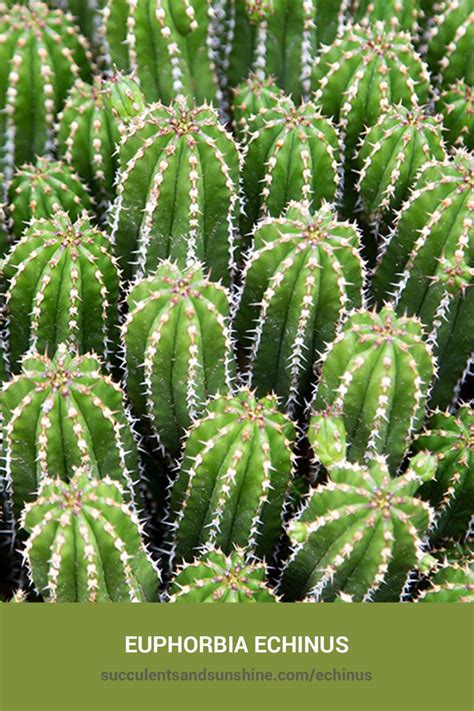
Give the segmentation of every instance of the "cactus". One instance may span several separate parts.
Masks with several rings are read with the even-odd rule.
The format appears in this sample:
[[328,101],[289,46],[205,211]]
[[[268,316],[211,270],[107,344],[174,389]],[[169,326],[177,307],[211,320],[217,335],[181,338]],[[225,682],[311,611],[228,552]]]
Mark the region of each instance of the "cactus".
[[474,12],[472,0],[441,0],[435,7],[435,14],[429,32],[427,59],[428,64],[433,74],[437,75],[442,85],[447,86],[459,79],[465,79],[469,86],[474,85]]
[[133,75],[127,75],[117,71],[113,75],[109,76],[102,83],[100,88],[105,110],[113,117],[121,135],[133,119],[144,111],[146,107],[145,97]]
[[110,64],[115,65],[122,71],[135,71],[141,87],[148,101],[160,101],[167,104],[177,97],[182,97],[192,102],[193,97],[198,103],[208,101],[218,105],[221,99],[221,94],[216,67],[217,56],[216,45],[218,29],[213,0],[123,0],[108,0],[103,14],[105,32]]
[[430,398],[433,406],[447,407],[457,395],[456,385],[462,378],[474,346],[474,290],[471,286],[473,282],[474,239],[473,218],[474,194],[474,164],[472,155],[460,149],[453,157],[442,162],[431,161],[425,164],[409,198],[401,211],[392,237],[384,248],[374,279],[374,287],[379,303],[389,298],[395,300],[397,312],[418,315],[425,327],[439,364],[438,378]]
[[278,217],[291,201],[305,201],[313,209],[319,208],[324,200],[331,202],[337,197],[340,189],[340,172],[339,168],[340,146],[337,132],[330,120],[324,118],[314,104],[306,103],[298,107],[287,97],[282,97],[273,108],[261,110],[259,114],[249,121],[249,135],[243,173],[243,183],[246,200],[246,217],[243,221],[243,232],[248,232],[259,218],[267,215]]
[[419,20],[422,16],[419,5],[419,0],[354,0],[352,11],[355,22],[359,23],[363,26],[369,26],[376,21],[382,21],[388,24],[393,31],[404,30],[416,36],[420,30]]
[[59,212],[66,212],[73,221],[77,220],[84,211],[91,211],[93,203],[91,197],[77,174],[72,171],[66,164],[39,157],[36,164],[27,164],[20,167],[15,173],[9,187],[8,196],[9,205],[8,210],[11,231],[15,238],[20,238],[32,219],[52,219]]
[[66,480],[72,479],[74,467],[87,467],[94,478],[103,478],[108,474],[127,488],[129,499],[133,492],[138,471],[137,449],[127,417],[123,394],[118,386],[101,372],[101,363],[95,355],[80,357],[70,354],[64,344],[60,344],[54,360],[33,352],[24,359],[22,373],[4,385],[1,400],[3,427],[3,453],[5,460],[5,475],[9,497],[13,502],[14,511],[17,516],[24,502],[31,500],[41,482],[49,476]]
[[78,468],[69,483],[57,479],[47,478],[42,483],[35,501],[26,505],[22,514],[21,525],[29,535],[24,548],[24,554],[35,589],[48,602],[144,602],[156,600],[159,577],[158,571],[152,561],[141,538],[142,531],[139,519],[133,509],[125,502],[120,484],[109,477],[99,480],[91,479],[91,472],[86,468]]
[[330,481],[312,490],[305,508],[288,524],[288,533],[293,550],[284,567],[279,591],[286,600],[301,599],[309,594],[317,600],[332,601],[341,595],[354,601],[397,601],[411,569],[418,565],[423,556],[422,539],[433,518],[433,512],[427,504],[415,495],[421,484],[433,477],[436,466],[433,458],[423,452],[411,460],[409,468],[405,474],[392,480],[387,461],[378,454],[365,466],[337,460],[330,468]]
[[251,391],[244,388],[235,394],[217,398],[211,402],[203,418],[192,427],[187,438],[178,476],[172,488],[170,506],[170,519],[173,526],[173,555],[179,561],[191,561],[197,552],[217,546],[227,555],[235,546],[240,546],[262,557],[272,558],[281,530],[283,509],[292,474],[292,446],[295,436],[295,430],[290,420],[278,411],[276,398],[272,396],[257,400]]
[[401,104],[409,108],[426,103],[429,95],[429,78],[426,66],[413,49],[409,34],[389,31],[383,23],[377,22],[367,28],[357,25],[351,26],[328,47],[323,47],[314,63],[312,74],[312,87],[315,92],[315,100],[321,104],[324,113],[335,118],[341,126],[348,159],[352,159],[357,142],[365,127],[374,125],[391,104]]
[[105,5],[106,0],[52,0],[51,4],[71,13],[74,17],[83,35],[86,36],[93,46],[100,45],[101,12]]
[[246,562],[244,552],[240,550],[234,550],[227,557],[220,550],[212,550],[193,562],[182,566],[178,571],[171,585],[169,602],[176,603],[272,603],[277,601],[275,594],[267,587],[266,576],[266,568],[264,564],[255,562],[250,563]]
[[202,412],[209,397],[229,389],[234,375],[233,347],[229,327],[229,305],[227,292],[221,285],[210,281],[204,274],[201,266],[195,265],[182,272],[175,264],[165,262],[160,265],[155,274],[135,284],[129,293],[127,301],[129,310],[122,332],[126,355],[127,391],[136,411],[142,415],[147,414],[160,443],[174,456],[178,453],[182,434]]
[[130,278],[134,267],[139,276],[154,271],[160,260],[169,259],[184,267],[193,261],[202,261],[210,272],[213,279],[228,284],[234,272],[236,255],[236,231],[239,209],[239,186],[240,156],[233,137],[219,124],[217,113],[208,105],[187,110],[183,103],[178,102],[169,107],[159,104],[151,106],[132,122],[121,143],[120,160],[120,179],[113,221],[113,237],[126,277]]
[[429,580],[430,586],[422,591],[416,601],[419,603],[474,603],[474,570],[472,562],[462,565],[458,563],[452,563],[445,561],[444,565],[441,566]]
[[464,537],[469,529],[474,506],[474,414],[470,405],[463,405],[455,415],[439,412],[432,415],[427,428],[415,441],[415,451],[428,450],[437,458],[438,466],[435,479],[424,486],[420,493],[432,504],[436,511],[436,521],[429,537],[436,542],[447,537],[453,537],[458,540]]
[[454,146],[463,146],[470,150],[474,150],[474,96],[472,87],[468,85],[462,80],[458,80],[456,83],[446,88],[441,94],[437,104],[437,108],[443,116],[444,125],[447,130],[447,140]]
[[373,224],[378,231],[381,221],[391,217],[407,198],[420,168],[429,160],[442,160],[446,157],[442,133],[443,129],[440,117],[427,115],[422,109],[408,109],[400,105],[389,108],[367,132],[358,151],[356,159],[360,172],[357,187],[361,199],[365,220]]
[[248,134],[250,129],[250,121],[256,116],[266,109],[274,108],[280,99],[284,96],[282,91],[275,85],[273,77],[263,80],[258,79],[253,73],[247,80],[235,88],[234,93],[233,110],[234,124],[237,136],[243,141]]
[[426,399],[433,374],[433,360],[429,346],[423,339],[423,332],[418,319],[396,316],[392,306],[386,306],[378,313],[365,310],[356,311],[349,317],[323,357],[321,377],[313,403],[313,416],[309,430],[318,428],[319,417],[328,407],[332,415],[342,415],[349,445],[348,454],[350,461],[359,461],[376,453],[386,455],[389,468],[393,473],[397,470],[410,444],[411,437],[423,424]]
[[337,327],[350,309],[362,307],[363,300],[364,266],[359,254],[360,240],[357,228],[351,224],[338,221],[334,208],[327,203],[314,215],[303,204],[291,203],[283,217],[267,219],[258,224],[253,237],[253,244],[242,275],[243,286],[236,321],[236,330],[240,341],[249,352],[249,382],[260,396],[274,391],[282,400],[285,408],[292,414],[297,406],[308,396],[314,365],[327,344],[334,338]]
[[0,172],[4,172],[7,180],[11,178],[15,166],[34,161],[36,156],[51,152],[56,115],[61,109],[69,89],[78,76],[87,81],[91,72],[91,57],[86,40],[80,36],[73,23],[73,18],[59,10],[50,10],[44,3],[31,0],[27,6],[15,5],[9,9],[5,2],[0,2],[0,61],[3,77],[0,86]]
[[52,220],[33,220],[19,242],[13,246],[4,263],[3,270],[8,286],[6,301],[8,316],[8,341],[13,372],[17,372],[21,365],[21,356],[31,348],[53,356],[59,342],[70,341],[81,353],[93,351],[107,359],[112,357],[118,340],[118,304],[119,274],[108,237],[91,225],[89,218],[85,215],[73,223],[66,213],[58,213]]

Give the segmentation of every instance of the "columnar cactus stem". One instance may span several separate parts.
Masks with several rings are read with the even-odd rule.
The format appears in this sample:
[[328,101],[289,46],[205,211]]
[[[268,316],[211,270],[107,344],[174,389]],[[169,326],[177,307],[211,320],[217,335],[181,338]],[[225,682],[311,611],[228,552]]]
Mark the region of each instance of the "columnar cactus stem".
[[21,524],[29,535],[24,548],[24,554],[35,589],[48,602],[139,602],[156,601],[159,574],[142,540],[143,531],[137,515],[124,500],[121,485],[109,477],[99,480],[90,479],[90,470],[79,468],[69,483],[56,479],[48,478],[43,481],[35,501],[24,506]]
[[424,325],[439,361],[438,381],[434,386],[431,403],[443,407],[448,406],[457,395],[456,385],[462,377],[470,356],[474,349],[474,290],[472,286],[474,274],[474,164],[472,155],[460,149],[453,157],[442,162],[428,162],[423,168],[409,198],[403,206],[391,238],[384,247],[374,281],[374,286],[379,303],[389,298],[394,300],[398,312],[418,316]]
[[197,260],[205,264],[214,280],[229,283],[234,272],[237,248],[236,237],[239,209],[239,187],[240,159],[238,148],[232,136],[220,125],[216,111],[207,105],[188,110],[183,103],[178,102],[169,107],[159,104],[149,106],[141,116],[132,121],[121,143],[120,156],[120,179],[113,223],[113,238],[126,276],[130,278],[134,267],[139,276],[153,272],[160,260],[171,259],[183,267]]
[[53,361],[39,354],[31,354],[23,362],[22,373],[4,385],[1,400],[3,428],[3,452],[5,460],[5,474],[9,498],[13,501],[15,514],[19,513],[24,502],[31,500],[42,481],[49,476],[69,480],[73,475],[74,468],[80,466],[87,467],[93,477],[102,478],[108,475],[119,481],[127,488],[129,499],[132,495],[138,474],[137,450],[127,415],[122,390],[108,377],[103,375],[100,361],[93,354],[82,357],[70,355],[65,345],[61,344]]
[[15,173],[9,186],[8,195],[8,212],[11,230],[14,237],[19,238],[23,233],[32,219],[50,219],[55,217],[58,212],[66,212],[73,221],[77,220],[84,211],[91,211],[93,202],[86,188],[81,182],[80,177],[64,163],[53,161],[39,157],[36,165],[28,164],[20,167]]
[[248,140],[243,175],[243,182],[246,201],[246,217],[243,221],[244,231],[249,231],[259,217],[268,215],[278,217],[291,201],[304,201],[313,209],[319,208],[324,200],[331,202],[337,197],[340,187],[340,146],[337,132],[330,120],[326,119],[315,105],[307,102],[298,107],[287,97],[281,97],[274,107],[261,110],[257,116],[249,120]]
[[429,580],[430,586],[426,589],[422,591],[416,601],[418,603],[474,603],[474,571],[472,563],[466,563],[462,565],[458,563],[452,563],[446,561]]
[[395,473],[409,447],[412,435],[422,426],[426,400],[433,374],[433,359],[429,345],[423,339],[423,332],[419,321],[413,318],[397,317],[392,307],[387,305],[379,313],[363,310],[354,312],[346,321],[323,358],[321,377],[313,404],[313,418],[309,427],[317,426],[320,415],[329,407],[332,413],[342,415],[349,445],[348,455],[351,461],[359,461],[376,453],[386,455],[390,470]]
[[325,114],[334,117],[340,124],[345,142],[347,157],[351,160],[359,137],[365,127],[374,125],[391,104],[401,104],[409,108],[426,103],[429,95],[429,75],[426,67],[413,48],[409,34],[389,31],[383,23],[377,22],[368,28],[357,25],[351,26],[328,47],[323,47],[315,61],[312,76],[312,87],[315,92],[316,101],[320,103]]
[[310,595],[316,600],[333,601],[338,595],[354,601],[398,600],[409,572],[424,556],[422,539],[432,520],[433,513],[430,507],[415,495],[421,484],[434,476],[435,462],[428,454],[421,454],[412,459],[408,472],[392,480],[387,461],[378,455],[365,466],[344,461],[331,466],[329,482],[314,489],[301,513],[289,523],[288,532],[293,550],[284,568],[279,590],[286,600],[295,600]]
[[34,220],[19,242],[15,244],[6,259],[3,268],[8,285],[6,300],[8,319],[8,339],[12,369],[17,372],[21,365],[21,356],[32,348],[53,356],[59,342],[69,341],[82,352],[94,351],[107,359],[115,350],[117,339],[119,274],[109,240],[105,234],[92,227],[88,217],[84,216],[73,223],[65,213],[58,213],[52,220]]
[[146,109],[146,100],[140,88],[133,75],[126,75],[117,71],[102,83],[101,89],[104,106],[108,112],[115,120],[121,135],[132,120]]
[[474,414],[470,405],[463,405],[455,415],[437,412],[431,417],[427,429],[415,440],[415,451],[428,450],[436,457],[438,465],[435,479],[422,488],[421,493],[433,506],[436,511],[435,524],[429,538],[437,542],[447,537],[459,540],[467,534],[472,517],[474,505]]
[[186,443],[178,477],[172,489],[170,507],[170,518],[174,528],[173,554],[178,563],[182,560],[191,561],[198,551],[218,546],[227,555],[236,545],[267,559],[272,558],[281,530],[283,509],[292,474],[292,446],[296,432],[289,419],[278,411],[276,399],[272,396],[257,401],[251,391],[241,388],[235,396],[219,397],[210,402],[207,413],[190,430]]
[[172,263],[160,264],[155,274],[135,284],[127,298],[129,310],[122,332],[125,349],[127,376],[127,391],[137,413],[148,416],[161,444],[173,455],[178,454],[182,435],[192,422],[202,413],[208,398],[220,392],[228,392],[234,376],[234,356],[229,324],[229,300],[225,288],[207,278],[198,264],[183,272]]
[[100,51],[101,35],[100,29],[101,23],[101,12],[107,0],[52,0],[52,4],[56,5],[65,11],[69,11],[75,18],[84,36],[86,36],[93,46]]
[[360,171],[357,188],[361,198],[365,219],[379,229],[381,220],[391,216],[394,210],[398,210],[407,198],[419,170],[428,160],[444,160],[446,155],[443,143],[443,128],[440,116],[432,116],[417,108],[410,109],[400,105],[390,107],[367,132],[358,151],[356,161]]
[[245,555],[242,550],[232,551],[227,557],[220,550],[212,550],[193,562],[180,567],[171,585],[169,603],[272,603],[277,602],[276,596],[267,586],[265,565],[257,562],[246,562]]
[[471,86],[474,84],[474,12],[472,0],[442,0],[435,8],[434,21],[429,31],[427,61],[432,72],[439,75],[439,79],[445,87],[459,79],[465,79],[467,84]]
[[447,140],[453,145],[462,147],[463,146],[470,150],[474,150],[474,92],[472,87],[468,85],[462,80],[458,80],[455,84],[447,87],[441,94],[437,104],[437,108],[443,116],[444,125],[447,130]]
[[362,307],[363,302],[364,268],[359,252],[360,238],[357,228],[350,223],[338,221],[334,208],[327,203],[314,215],[302,204],[292,202],[282,218],[268,218],[258,224],[253,236],[253,242],[243,273],[243,283],[236,323],[236,329],[240,342],[248,351],[249,383],[260,396],[274,391],[282,400],[285,409],[292,413],[308,396],[314,366],[349,310]]
[[273,77],[263,80],[258,79],[253,73],[247,80],[235,88],[234,93],[234,97],[232,110],[236,132],[240,139],[245,139],[250,130],[250,122],[263,111],[266,109],[274,108],[278,102],[283,96],[283,92],[275,85]]
[[403,30],[410,33],[415,36],[419,33],[420,29],[419,21],[421,17],[420,5],[419,0],[353,0],[353,5],[354,21],[364,26],[369,26],[376,21],[382,21],[388,24],[392,30]]
[[104,24],[110,63],[125,71],[135,71],[141,87],[148,101],[161,101],[166,104],[178,97],[194,98],[199,104],[205,101],[220,103],[221,95],[216,66],[216,19],[213,0],[134,0],[108,0],[104,12]]
[[15,5],[11,8],[4,2],[0,2],[0,59],[3,79],[0,85],[0,172],[4,172],[7,180],[11,178],[15,166],[35,160],[36,156],[51,152],[55,119],[63,104],[68,90],[77,77],[88,79],[91,73],[91,57],[87,42],[76,30],[72,16],[66,15],[60,10],[50,10],[44,3],[31,0],[27,6]]

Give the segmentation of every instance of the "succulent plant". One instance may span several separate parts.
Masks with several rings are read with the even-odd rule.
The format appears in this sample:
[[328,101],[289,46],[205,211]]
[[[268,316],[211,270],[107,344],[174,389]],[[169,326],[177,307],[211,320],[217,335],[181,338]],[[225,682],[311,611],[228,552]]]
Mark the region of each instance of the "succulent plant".
[[164,261],[153,275],[138,282],[132,287],[127,299],[129,311],[123,327],[123,341],[125,349],[127,391],[137,413],[148,416],[160,443],[174,456],[179,452],[181,439],[186,429],[203,411],[209,397],[229,390],[234,374],[233,346],[230,332],[228,295],[224,287],[207,279],[200,265],[194,265],[183,271],[174,264]]
[[417,315],[423,323],[439,363],[438,377],[431,396],[432,406],[447,407],[457,395],[457,383],[461,380],[474,347],[474,290],[472,286],[474,274],[474,230],[473,226],[474,194],[474,159],[466,151],[458,150],[450,160],[427,162],[421,171],[410,195],[401,211],[391,238],[383,249],[374,280],[374,287],[379,304],[388,299],[393,299],[398,313]]
[[352,601],[397,601],[410,571],[424,556],[422,539],[432,520],[433,513],[428,504],[415,495],[421,484],[433,477],[436,466],[434,459],[424,452],[412,459],[405,474],[392,479],[386,458],[376,455],[366,466],[337,459],[330,467],[330,481],[312,490],[305,508],[288,524],[288,533],[293,550],[284,567],[279,589],[285,600],[297,600],[311,594],[316,600],[332,601],[341,594]]
[[447,86],[459,79],[465,79],[468,85],[472,86],[474,82],[474,11],[471,0],[442,0],[433,7],[435,11],[429,32],[427,59],[430,68],[434,75],[438,75],[443,85]]
[[211,401],[205,414],[189,431],[177,479],[172,487],[169,513],[173,531],[173,557],[178,563],[182,560],[191,561],[198,552],[217,546],[227,555],[235,546],[239,546],[262,557],[271,558],[281,533],[283,511],[286,497],[291,481],[293,464],[292,447],[295,436],[294,426],[288,418],[278,411],[276,398],[271,396],[258,400],[250,390],[243,388],[234,395],[221,396]]
[[113,117],[120,133],[121,134],[136,116],[140,115],[145,109],[147,104],[144,96],[136,80],[133,75],[127,75],[115,70],[113,74],[108,76],[100,85],[101,97],[104,105],[104,109]]
[[408,197],[410,189],[414,183],[419,170],[428,160],[443,160],[446,156],[443,141],[443,128],[440,117],[430,115],[418,108],[409,108],[400,105],[390,107],[367,132],[357,153],[356,161],[360,171],[357,187],[361,200],[365,219],[379,228],[380,222],[390,217]]
[[121,143],[120,156],[120,179],[113,219],[113,238],[126,277],[130,278],[133,270],[140,276],[154,271],[160,260],[171,259],[183,267],[196,260],[204,263],[214,280],[229,283],[234,272],[237,248],[236,237],[239,209],[239,186],[240,158],[236,142],[219,122],[216,111],[207,105],[188,110],[180,101],[168,107],[158,103],[149,107],[131,123]]
[[68,90],[76,78],[89,79],[91,72],[91,57],[87,42],[76,30],[72,16],[66,15],[60,10],[49,9],[46,4],[32,0],[25,6],[19,4],[10,7],[4,2],[0,2],[0,61],[2,68],[2,81],[0,85],[0,171],[10,180],[15,166],[34,161],[36,157],[52,151],[55,119],[65,100]]
[[337,326],[342,322],[349,310],[363,305],[364,266],[359,253],[360,237],[356,225],[338,221],[334,207],[326,203],[314,214],[303,204],[291,203],[281,218],[267,218],[257,225],[242,277],[242,290],[236,320],[236,330],[240,341],[248,353],[249,383],[260,396],[275,391],[290,414],[308,396],[315,363],[335,335]]
[[68,166],[62,162],[50,160],[40,156],[35,164],[26,164],[17,169],[9,186],[8,193],[8,212],[11,231],[14,237],[18,239],[22,235],[32,219],[50,219],[55,217],[58,212],[66,212],[74,222],[85,211],[90,211],[93,205],[91,197],[77,174]]
[[108,237],[91,225],[89,217],[85,215],[73,223],[66,213],[58,213],[50,220],[34,220],[21,238],[12,248],[3,265],[3,272],[8,284],[6,299],[8,319],[7,327],[10,359],[14,373],[20,369],[22,355],[31,349],[53,356],[59,343],[69,340],[81,353],[93,351],[107,359],[113,355],[118,338],[118,304],[119,274]]
[[317,430],[320,417],[328,410],[334,416],[341,415],[347,435],[349,460],[358,462],[377,453],[386,455],[389,468],[393,473],[397,470],[410,444],[411,438],[423,423],[426,400],[433,375],[433,359],[429,345],[423,339],[423,332],[419,322],[416,318],[397,317],[392,306],[387,305],[379,312],[363,310],[354,312],[345,322],[323,357],[321,376],[313,402],[313,417],[310,424],[310,431]]
[[429,95],[429,75],[425,65],[413,48],[410,36],[402,32],[392,32],[380,21],[367,28],[353,24],[329,46],[322,48],[314,63],[312,75],[312,87],[315,92],[315,100],[320,103],[323,112],[337,120],[342,130],[347,157],[351,160],[358,140],[365,127],[373,126],[391,104],[400,104],[410,109],[427,102]]
[[141,538],[142,530],[139,519],[131,506],[125,502],[120,484],[109,477],[99,480],[91,479],[91,471],[79,467],[69,483],[57,479],[47,478],[41,484],[36,501],[25,505],[22,515],[21,525],[29,535],[24,548],[24,554],[35,589],[48,602],[143,602],[156,601],[159,575]]
[[213,0],[151,0],[108,0],[103,14],[106,41],[110,63],[123,71],[135,71],[141,87],[148,101],[161,101],[168,105],[176,96],[200,103],[209,101],[219,105],[221,94],[216,65],[217,57],[216,43],[218,32],[217,21]]
[[171,585],[169,603],[273,603],[277,601],[275,594],[268,588],[266,577],[266,568],[264,564],[257,562],[247,562],[243,550],[234,550],[227,556],[218,550],[212,550],[190,563],[184,564],[178,571]]
[[100,31],[102,15],[101,12],[105,5],[106,0],[51,0],[51,4],[71,13],[74,17],[83,35],[86,36],[93,46],[100,45]]
[[352,10],[354,21],[364,26],[369,26],[377,21],[383,21],[393,30],[403,30],[415,35],[419,32],[420,28],[419,21],[422,15],[419,0],[353,0],[353,5]]
[[429,587],[422,591],[416,601],[419,603],[474,603],[474,567],[471,559],[471,563],[460,564],[447,561],[435,572],[429,580]]
[[473,88],[465,83],[463,80],[458,80],[455,84],[448,86],[441,94],[437,104],[437,108],[443,116],[444,125],[447,130],[447,139],[452,145],[459,146],[463,146],[470,150],[474,150],[474,95]]
[[415,451],[427,450],[437,458],[437,469],[435,478],[421,489],[421,495],[432,504],[436,512],[435,522],[430,535],[431,540],[438,542],[442,539],[451,538],[458,540],[465,537],[469,529],[474,509],[474,413],[470,405],[463,405],[456,414],[437,412],[433,414],[426,429],[415,441]]
[[278,217],[291,201],[304,201],[313,209],[319,208],[324,200],[331,202],[335,200],[340,190],[340,146],[337,132],[331,121],[322,116],[319,109],[311,102],[296,106],[289,97],[281,97],[273,108],[262,109],[258,115],[249,120],[249,132],[243,172],[243,183],[246,202],[246,214],[243,224],[243,232],[248,232],[259,218],[267,215]]
[[256,116],[266,109],[274,108],[278,102],[284,95],[281,89],[276,86],[273,77],[262,80],[253,74],[248,79],[236,87],[233,93],[233,103],[232,110],[235,128],[237,136],[244,141],[250,130],[249,122]]
[[49,477],[71,480],[75,467],[87,467],[93,478],[103,478],[108,475],[117,480],[128,490],[128,499],[133,494],[138,474],[137,450],[127,415],[123,393],[110,377],[104,375],[98,358],[94,354],[81,357],[71,355],[65,345],[61,344],[53,360],[34,352],[23,360],[22,373],[4,385],[1,400],[3,439],[3,453],[8,494],[17,516],[25,501],[31,501],[42,481]]

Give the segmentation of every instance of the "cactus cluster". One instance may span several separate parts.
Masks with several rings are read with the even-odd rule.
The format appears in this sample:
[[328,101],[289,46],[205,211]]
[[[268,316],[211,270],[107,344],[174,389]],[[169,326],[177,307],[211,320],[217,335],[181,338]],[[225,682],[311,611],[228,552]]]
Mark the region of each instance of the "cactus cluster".
[[473,12],[471,0],[0,0],[0,597],[13,602],[174,602],[473,602],[474,442],[474,303]]

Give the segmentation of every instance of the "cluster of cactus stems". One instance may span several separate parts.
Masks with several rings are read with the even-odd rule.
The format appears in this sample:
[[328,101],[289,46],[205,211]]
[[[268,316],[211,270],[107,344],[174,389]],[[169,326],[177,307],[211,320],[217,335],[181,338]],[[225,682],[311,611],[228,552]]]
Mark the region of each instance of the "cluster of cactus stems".
[[474,602],[472,540],[474,516],[474,416],[470,397],[474,375],[474,237],[473,80],[474,14],[470,0],[0,0],[0,543],[1,590],[11,602],[85,602]]

